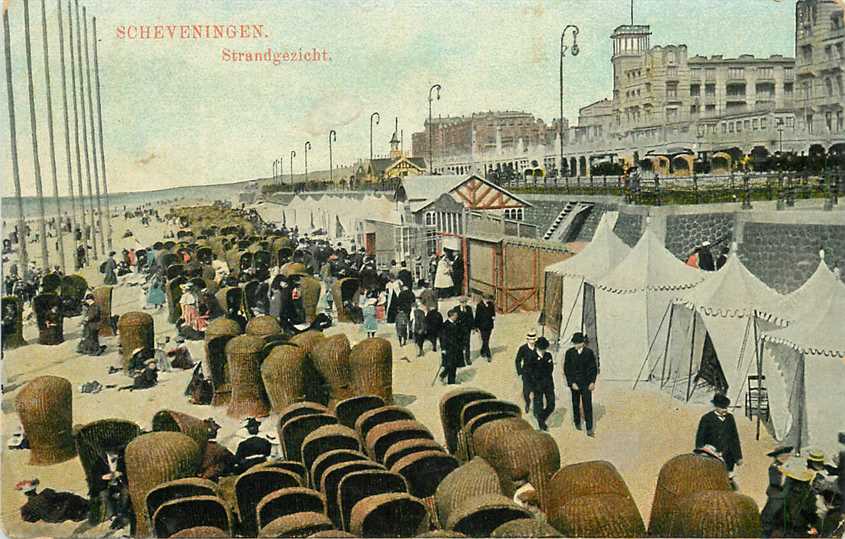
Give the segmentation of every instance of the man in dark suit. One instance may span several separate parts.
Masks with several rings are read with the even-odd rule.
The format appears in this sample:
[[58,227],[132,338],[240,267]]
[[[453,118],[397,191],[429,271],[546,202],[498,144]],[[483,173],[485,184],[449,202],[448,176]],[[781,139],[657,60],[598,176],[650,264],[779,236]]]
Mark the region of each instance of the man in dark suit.
[[453,309],[448,312],[447,321],[443,324],[441,337],[442,355],[442,364],[443,370],[441,374],[441,380],[445,378],[448,384],[456,384],[456,369],[463,366],[463,332],[459,322],[459,314],[457,309]]
[[238,444],[235,455],[236,459],[239,464],[239,471],[242,472],[257,464],[265,462],[272,452],[272,445],[269,440],[259,435],[260,423],[254,418],[248,418],[245,423],[245,428],[249,436]]
[[711,445],[722,455],[728,472],[732,475],[735,465],[742,465],[742,453],[740,441],[734,417],[728,410],[731,401],[726,395],[716,394],[712,400],[715,409],[701,417],[696,436],[696,447],[702,447],[706,445]]
[[489,345],[491,334],[494,327],[495,317],[495,307],[491,298],[487,297],[481,299],[476,306],[475,319],[475,328],[479,331],[482,342],[480,355],[487,358],[488,362],[490,362],[492,355]]
[[429,307],[426,313],[425,319],[426,331],[426,339],[430,340],[432,344],[432,351],[437,353],[438,341],[441,336],[442,328],[444,321],[442,316],[436,307],[432,308]]
[[582,333],[576,331],[571,340],[573,347],[567,350],[564,361],[564,370],[565,382],[571,390],[574,422],[576,429],[581,430],[581,416],[580,409],[583,404],[584,417],[588,436],[594,437],[591,393],[594,389],[598,370],[596,359],[592,350],[586,347],[586,336]]
[[523,385],[522,391],[525,404],[525,410],[526,414],[530,410],[531,398],[531,394],[534,389],[534,383],[533,376],[534,372],[533,367],[536,362],[537,351],[535,345],[537,338],[536,331],[532,330],[526,335],[526,342],[520,346],[517,352],[515,362],[516,372],[518,376],[522,377]]
[[470,348],[471,334],[475,325],[472,307],[468,305],[468,299],[465,295],[459,298],[459,306],[457,307],[458,315],[458,323],[461,330],[463,362],[467,366],[471,365],[471,352]]
[[548,352],[549,342],[545,337],[540,337],[536,343],[537,353],[535,362],[531,369],[533,373],[533,390],[534,413],[539,428],[544,431],[548,430],[546,420],[555,410],[555,400],[553,374],[554,366],[552,355]]

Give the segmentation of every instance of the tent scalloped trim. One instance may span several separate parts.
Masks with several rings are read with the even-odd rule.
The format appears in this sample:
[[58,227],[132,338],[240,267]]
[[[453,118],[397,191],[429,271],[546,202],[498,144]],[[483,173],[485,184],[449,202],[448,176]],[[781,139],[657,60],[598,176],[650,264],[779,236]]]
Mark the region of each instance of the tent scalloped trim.
[[815,355],[819,355],[827,357],[845,358],[845,351],[828,350],[812,347],[803,347],[786,338],[772,336],[768,334],[762,335],[762,340],[788,346],[803,353],[809,353]]
[[647,291],[668,291],[683,290],[693,288],[699,284],[699,282],[695,282],[693,283],[674,284],[666,285],[652,286],[632,288],[621,288],[611,287],[601,284],[593,285],[597,288],[604,291],[617,294],[629,294]]
[[[676,298],[673,303],[683,305],[696,310],[708,316],[716,316],[724,318],[742,318],[752,315],[755,311],[755,309],[748,310],[744,309],[721,309],[698,305],[691,301],[681,298]],[[789,324],[790,320],[778,315],[761,310],[756,309],[756,313],[758,318],[771,322],[777,325],[785,327]]]

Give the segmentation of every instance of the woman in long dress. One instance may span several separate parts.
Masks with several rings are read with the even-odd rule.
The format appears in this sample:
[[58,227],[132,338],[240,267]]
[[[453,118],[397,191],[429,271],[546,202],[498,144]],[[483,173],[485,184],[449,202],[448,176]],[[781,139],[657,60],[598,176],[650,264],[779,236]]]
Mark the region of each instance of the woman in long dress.
[[444,254],[437,263],[434,285],[438,299],[449,297],[454,286],[454,283],[451,275],[452,271],[451,264]]
[[362,310],[363,319],[362,328],[367,334],[367,338],[374,338],[378,329],[378,323],[376,317],[376,305],[377,301],[376,298],[369,298]]
[[99,342],[99,330],[102,320],[102,314],[100,308],[95,302],[93,294],[88,293],[84,298],[83,317],[83,336],[77,347],[77,352],[83,354],[96,356],[102,354],[102,348]]
[[146,297],[146,304],[157,310],[161,309],[166,300],[166,296],[164,288],[164,280],[161,273],[157,273],[152,276],[149,284],[149,288]]

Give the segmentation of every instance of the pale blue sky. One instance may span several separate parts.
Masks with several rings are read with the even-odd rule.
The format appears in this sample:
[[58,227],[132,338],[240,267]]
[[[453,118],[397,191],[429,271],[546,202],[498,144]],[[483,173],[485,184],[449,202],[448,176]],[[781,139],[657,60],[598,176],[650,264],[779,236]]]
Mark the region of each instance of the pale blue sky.
[[[97,18],[109,182],[111,191],[137,191],[181,185],[217,183],[271,175],[273,158],[284,155],[287,174],[290,149],[296,150],[295,169],[303,172],[303,143],[310,139],[309,170],[328,168],[328,130],[338,131],[333,148],[335,163],[346,164],[368,155],[369,113],[379,111],[382,120],[374,133],[375,153],[385,153],[396,115],[405,133],[405,150],[410,150],[412,132],[421,130],[427,114],[427,90],[433,82],[443,84],[441,100],[434,105],[435,116],[487,110],[527,110],[550,122],[558,113],[558,53],[560,31],[568,23],[580,25],[580,56],[566,59],[565,114],[574,120],[578,108],[610,94],[610,34],[615,26],[629,22],[629,0],[541,0],[429,1],[345,0],[221,1],[153,0],[141,1],[91,0],[84,3]],[[684,43],[693,54],[794,55],[794,1],[769,0],[638,0],[635,10],[635,23],[652,25],[652,45]],[[201,23],[264,24],[270,37],[262,40],[134,41],[116,38],[118,24],[197,24]],[[35,194],[25,64],[22,0],[10,0],[13,63],[19,153],[24,194]],[[40,1],[30,1],[41,166],[47,194],[52,193],[46,123]],[[332,60],[326,64],[233,64],[220,61],[223,47],[239,50],[327,48]],[[54,110],[60,190],[67,192],[55,0],[47,0]],[[9,145],[2,144],[3,196],[13,194]],[[9,139],[6,87],[2,84],[1,140]]]

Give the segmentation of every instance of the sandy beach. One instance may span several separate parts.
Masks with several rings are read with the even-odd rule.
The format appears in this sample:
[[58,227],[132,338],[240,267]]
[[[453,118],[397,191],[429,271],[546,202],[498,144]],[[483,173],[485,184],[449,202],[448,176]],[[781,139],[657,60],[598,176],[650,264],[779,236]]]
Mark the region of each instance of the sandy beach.
[[[2,430],[2,524],[2,531],[10,537],[53,536],[104,536],[110,533],[106,524],[90,530],[86,523],[34,524],[22,522],[18,511],[25,497],[13,488],[19,480],[37,477],[43,487],[86,495],[84,474],[78,459],[47,467],[28,466],[28,451],[11,451],[6,448],[8,436],[18,423],[14,402],[19,389],[36,376],[47,374],[64,377],[73,384],[73,423],[84,423],[103,418],[126,418],[149,430],[153,414],[162,409],[175,409],[201,418],[214,417],[222,427],[217,439],[235,449],[239,422],[227,417],[225,408],[191,405],[183,394],[191,371],[163,373],[157,386],[146,391],[120,392],[109,388],[97,394],[80,394],[79,385],[92,380],[105,384],[127,385],[132,380],[122,374],[107,375],[108,366],[119,364],[116,337],[101,339],[108,352],[100,357],[80,356],[74,351],[81,334],[78,317],[64,321],[65,343],[50,347],[33,344],[6,353],[3,363]],[[647,523],[659,469],[668,458],[692,450],[698,418],[710,408],[707,395],[696,395],[698,403],[683,403],[645,383],[633,391],[630,382],[603,382],[600,375],[593,398],[596,421],[596,436],[592,439],[572,427],[570,392],[562,384],[562,367],[558,362],[554,372],[558,408],[549,421],[550,432],[559,445],[563,465],[590,460],[609,460],[621,471]],[[514,371],[514,356],[527,330],[536,326],[537,312],[498,315],[492,340],[493,358],[491,362],[478,358],[479,339],[473,336],[473,366],[459,370],[458,379],[464,386],[481,388],[521,405],[521,384]],[[451,388],[433,380],[440,356],[429,351],[420,359],[413,344],[399,348],[392,325],[380,325],[378,336],[389,339],[393,346],[393,389],[396,403],[407,407],[443,442],[438,409],[439,399]],[[766,471],[769,461],[765,454],[776,445],[765,429],[755,441],[755,422],[746,420],[740,407],[735,410],[745,457],[736,477],[741,492],[754,498],[761,508],[765,501]],[[145,228],[136,220],[126,223],[122,217],[113,219],[115,252],[125,247],[151,244],[163,235],[166,225],[155,223]],[[131,274],[114,289],[113,315],[142,308],[142,287],[129,283],[140,279]],[[353,344],[366,336],[356,325],[344,324],[329,328],[328,334],[346,333]],[[175,336],[175,328],[166,322],[166,309],[154,314],[156,336]],[[102,283],[102,277],[93,266],[81,272],[93,286]],[[28,321],[23,335],[32,344],[38,339],[34,321]],[[188,343],[195,361],[203,356],[202,340]],[[262,431],[275,432],[275,416],[263,420]],[[127,227],[136,234],[131,238],[118,238]],[[451,304],[443,303],[440,308],[444,311]],[[533,414],[525,416],[534,425]]]

